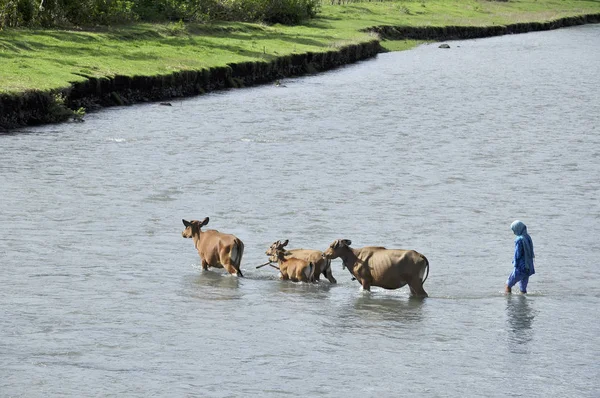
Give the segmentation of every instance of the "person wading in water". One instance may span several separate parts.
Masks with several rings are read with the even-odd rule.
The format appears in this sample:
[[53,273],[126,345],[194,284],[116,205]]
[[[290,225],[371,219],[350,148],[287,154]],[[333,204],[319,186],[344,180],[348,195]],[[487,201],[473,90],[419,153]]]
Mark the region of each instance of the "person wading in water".
[[515,241],[515,246],[514,257],[512,263],[514,267],[512,272],[509,276],[505,286],[505,293],[509,294],[512,293],[512,288],[518,281],[521,293],[526,294],[529,277],[535,273],[534,264],[534,258],[535,258],[532,239],[527,232],[527,228],[525,224],[519,220],[515,220],[511,225],[512,230],[516,236]]

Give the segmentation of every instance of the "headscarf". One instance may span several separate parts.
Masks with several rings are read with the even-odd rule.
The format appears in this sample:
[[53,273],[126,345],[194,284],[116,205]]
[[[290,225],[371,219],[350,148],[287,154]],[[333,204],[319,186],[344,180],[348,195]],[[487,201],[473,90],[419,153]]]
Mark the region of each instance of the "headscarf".
[[511,225],[512,230],[516,236],[515,243],[520,240],[522,240],[523,246],[523,253],[525,265],[525,269],[529,270],[533,264],[533,260],[535,257],[534,253],[532,240],[530,236],[527,232],[527,228],[525,224],[519,220],[515,220]]

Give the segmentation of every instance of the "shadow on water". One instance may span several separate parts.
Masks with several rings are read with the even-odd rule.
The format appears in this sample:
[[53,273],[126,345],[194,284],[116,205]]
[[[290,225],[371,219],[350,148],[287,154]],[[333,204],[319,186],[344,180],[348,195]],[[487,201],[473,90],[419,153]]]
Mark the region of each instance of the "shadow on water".
[[523,350],[516,347],[525,345],[531,341],[533,337],[533,331],[532,326],[535,316],[535,312],[531,307],[529,301],[530,301],[525,295],[507,295],[507,304],[506,308],[507,316],[507,324],[509,335],[509,344],[512,350],[516,352],[520,352]]

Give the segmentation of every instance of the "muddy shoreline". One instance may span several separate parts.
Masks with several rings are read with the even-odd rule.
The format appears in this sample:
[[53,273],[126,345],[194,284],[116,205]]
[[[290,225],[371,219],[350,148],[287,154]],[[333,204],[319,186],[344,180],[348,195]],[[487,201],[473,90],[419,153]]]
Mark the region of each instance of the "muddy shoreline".
[[[374,57],[383,50],[378,39],[367,42],[348,46],[321,53],[309,53],[284,56],[269,62],[262,61],[230,64],[226,66],[194,71],[182,71],[160,76],[118,76],[103,78],[87,77],[86,81],[73,83],[70,87],[49,91],[31,91],[13,94],[0,94],[0,130],[7,130],[20,127],[62,122],[73,117],[72,110],[83,108],[89,113],[105,107],[128,105],[136,103],[163,101],[171,99],[192,96],[223,89],[246,87],[273,82],[278,79],[322,72]],[[367,30],[377,33],[381,39],[393,40],[410,39],[443,41],[479,38],[547,30],[592,23],[600,23],[600,14],[590,14],[544,22],[521,23],[502,26],[473,27],[469,26],[413,27],[376,26]]]

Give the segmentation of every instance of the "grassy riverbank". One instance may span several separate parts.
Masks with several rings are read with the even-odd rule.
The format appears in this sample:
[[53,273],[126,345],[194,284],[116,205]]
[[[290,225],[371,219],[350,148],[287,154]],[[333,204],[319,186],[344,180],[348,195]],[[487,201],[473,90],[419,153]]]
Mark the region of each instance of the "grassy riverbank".
[[[208,24],[140,24],[118,27],[108,27],[80,30],[50,30],[6,29],[0,33],[0,93],[55,89],[92,77],[123,75],[129,76],[140,75],[148,76],[161,75],[183,70],[196,70],[235,63],[262,60],[269,61],[283,55],[327,51],[344,45],[373,40],[373,35],[361,30],[377,25],[408,26],[491,26],[523,22],[546,21],[566,17],[600,12],[600,1],[556,0],[527,0],[503,2],[464,0],[422,0],[408,1],[353,3],[339,6],[323,5],[319,17],[302,26],[269,26],[258,24],[232,23]],[[381,44],[389,50],[405,49],[415,45],[414,41],[386,41]]]

